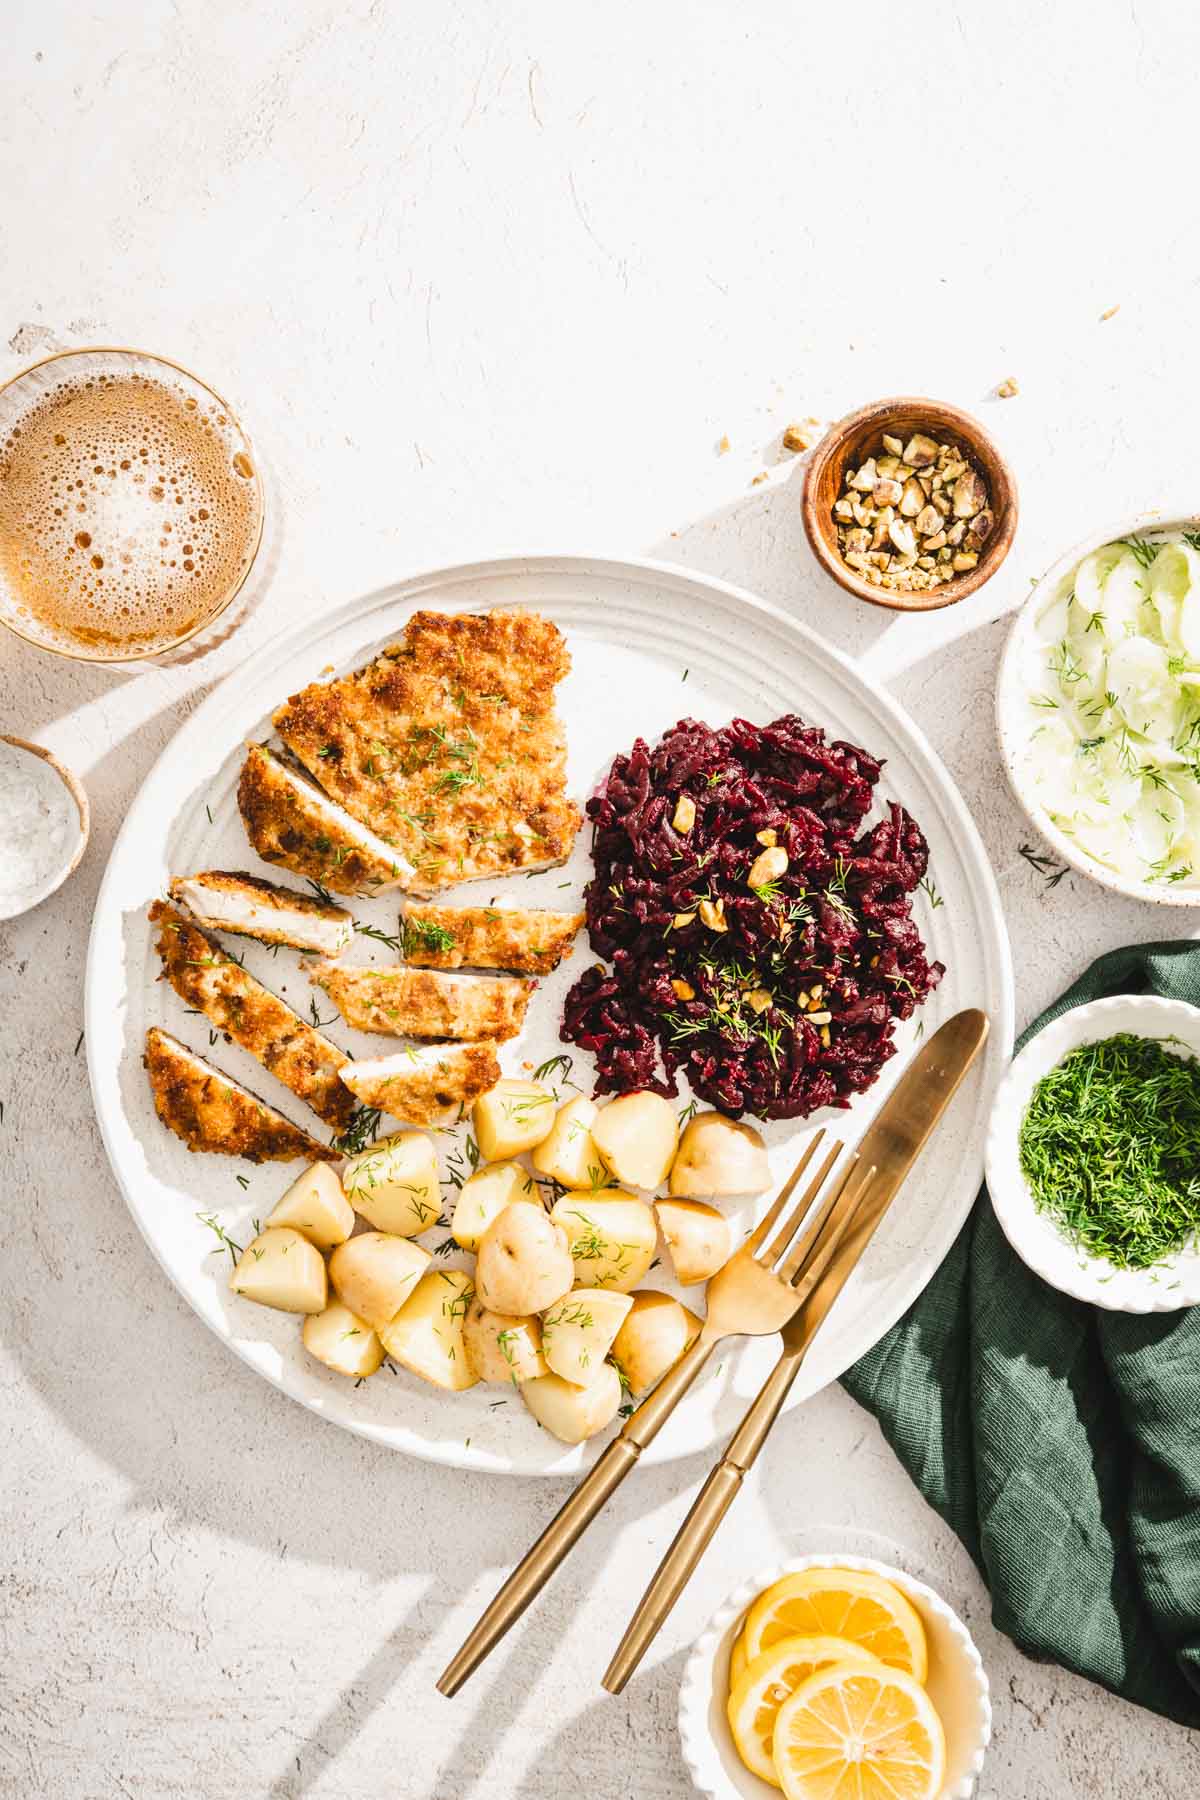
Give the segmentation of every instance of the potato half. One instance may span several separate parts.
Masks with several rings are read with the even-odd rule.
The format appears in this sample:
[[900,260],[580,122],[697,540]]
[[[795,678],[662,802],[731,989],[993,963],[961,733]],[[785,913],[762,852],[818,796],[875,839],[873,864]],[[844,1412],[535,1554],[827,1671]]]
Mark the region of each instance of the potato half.
[[536,1182],[522,1166],[514,1162],[506,1162],[479,1169],[464,1182],[456,1200],[450,1230],[458,1245],[471,1252],[477,1252],[484,1233],[493,1220],[510,1204],[526,1201],[542,1205]]
[[663,1096],[649,1092],[634,1092],[615,1099],[601,1109],[591,1128],[592,1137],[604,1163],[617,1181],[652,1191],[665,1179],[675,1157],[678,1141],[678,1124],[675,1109]]
[[436,1152],[432,1139],[420,1131],[408,1131],[382,1139],[350,1160],[344,1174],[345,1191],[352,1206],[377,1230],[399,1237],[413,1237],[430,1228],[440,1216],[441,1201]]
[[275,1227],[262,1231],[247,1247],[230,1276],[230,1286],[233,1291],[260,1304],[282,1311],[317,1314],[324,1309],[327,1297],[326,1266],[321,1254],[307,1238],[294,1229]]
[[541,1349],[542,1337],[540,1322],[536,1316],[522,1317],[494,1312],[484,1307],[476,1297],[469,1307],[463,1323],[464,1346],[471,1367],[481,1381],[516,1385],[549,1372]]
[[430,1254],[407,1239],[373,1231],[359,1234],[334,1250],[329,1261],[329,1277],[335,1291],[348,1308],[377,1329],[388,1323],[408,1298],[431,1261]]
[[653,1259],[658,1236],[654,1216],[646,1202],[619,1189],[604,1189],[594,1194],[571,1193],[560,1197],[549,1216],[567,1233],[577,1284],[589,1287],[607,1287],[623,1293],[633,1289],[646,1273]]
[[495,1162],[513,1157],[540,1144],[550,1133],[555,1121],[554,1094],[540,1082],[504,1077],[476,1102],[473,1111],[474,1135],[485,1162]]
[[566,1232],[539,1207],[520,1202],[508,1205],[487,1227],[479,1246],[475,1280],[480,1299],[489,1310],[519,1316],[540,1313],[570,1290],[575,1272]]
[[676,1277],[682,1286],[706,1280],[729,1259],[732,1252],[732,1234],[727,1220],[715,1208],[696,1200],[665,1199],[655,1203],[655,1209]]
[[266,1227],[288,1227],[300,1231],[318,1250],[327,1251],[348,1239],[354,1227],[354,1212],[347,1199],[337,1173],[329,1164],[317,1163],[306,1170],[283,1195],[266,1221]]
[[702,1198],[750,1196],[764,1192],[771,1186],[771,1173],[764,1141],[754,1128],[711,1111],[696,1114],[685,1127],[669,1174],[669,1194],[677,1198]]
[[551,1133],[533,1150],[531,1161],[537,1171],[569,1189],[593,1189],[604,1181],[604,1167],[591,1133],[591,1126],[600,1111],[593,1101],[583,1095],[576,1095],[559,1109]]
[[542,1426],[566,1444],[576,1444],[603,1430],[615,1417],[621,1404],[622,1388],[617,1371],[609,1362],[603,1362],[589,1386],[580,1387],[552,1373],[524,1383],[521,1387],[521,1396],[529,1410]]
[[375,1330],[336,1299],[319,1314],[306,1318],[302,1330],[302,1340],[309,1353],[336,1373],[356,1379],[362,1379],[376,1372],[382,1364],[384,1351]]
[[470,1364],[463,1344],[463,1322],[474,1293],[471,1277],[463,1271],[435,1269],[424,1274],[406,1302],[379,1334],[386,1353],[411,1371],[436,1386],[451,1391],[460,1391],[474,1385],[478,1378]]
[[612,1345],[612,1355],[634,1395],[640,1395],[653,1386],[679,1358],[701,1329],[701,1320],[673,1296],[654,1290],[640,1290],[631,1295],[631,1309],[622,1324]]
[[542,1319],[542,1343],[545,1360],[553,1372],[580,1386],[589,1385],[605,1358],[632,1304],[628,1296],[606,1289],[576,1288],[544,1313]]

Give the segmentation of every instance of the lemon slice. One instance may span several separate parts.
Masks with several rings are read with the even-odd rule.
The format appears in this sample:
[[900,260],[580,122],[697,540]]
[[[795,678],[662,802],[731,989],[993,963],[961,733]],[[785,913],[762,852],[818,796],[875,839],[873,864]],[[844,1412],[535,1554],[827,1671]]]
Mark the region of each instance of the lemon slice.
[[927,1650],[924,1630],[915,1609],[897,1588],[873,1572],[842,1568],[812,1568],[787,1576],[763,1592],[750,1608],[743,1634],[748,1660],[752,1660],[781,1639],[794,1635],[843,1637],[873,1653],[885,1664],[911,1674],[920,1683],[927,1674]]
[[775,1787],[781,1786],[771,1752],[777,1712],[783,1702],[816,1671],[835,1663],[871,1667],[882,1672],[885,1666],[878,1659],[846,1639],[831,1637],[797,1637],[783,1639],[749,1663],[732,1688],[727,1708],[730,1727],[739,1754],[747,1769]]
[[942,1790],[945,1773],[945,1737],[939,1717],[920,1683],[899,1670],[859,1665],[832,1665],[812,1675],[778,1708],[773,1737],[775,1768],[787,1800],[839,1800],[852,1795],[855,1800],[935,1800]]

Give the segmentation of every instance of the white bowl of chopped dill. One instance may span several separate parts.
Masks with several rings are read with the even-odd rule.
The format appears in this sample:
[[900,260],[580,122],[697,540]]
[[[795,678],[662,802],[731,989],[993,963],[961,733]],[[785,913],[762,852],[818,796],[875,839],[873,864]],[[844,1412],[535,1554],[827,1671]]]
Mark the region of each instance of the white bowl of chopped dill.
[[1174,1310],[1200,1302],[1200,1007],[1155,996],[1120,996],[1077,1007],[1043,1029],[1017,1056],[996,1098],[986,1152],[986,1178],[994,1210],[1010,1243],[1031,1269],[1062,1292],[1104,1308],[1137,1313]]

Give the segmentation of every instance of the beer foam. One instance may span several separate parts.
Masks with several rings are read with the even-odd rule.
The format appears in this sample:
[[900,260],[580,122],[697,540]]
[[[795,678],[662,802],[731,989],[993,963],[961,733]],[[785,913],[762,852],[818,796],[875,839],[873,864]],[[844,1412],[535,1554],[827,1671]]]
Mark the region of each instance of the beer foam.
[[220,610],[244,578],[256,551],[262,524],[261,489],[238,426],[216,399],[199,398],[184,385],[134,372],[65,378],[9,425],[0,450],[0,604],[19,632],[50,647],[102,660],[148,655],[186,637]]

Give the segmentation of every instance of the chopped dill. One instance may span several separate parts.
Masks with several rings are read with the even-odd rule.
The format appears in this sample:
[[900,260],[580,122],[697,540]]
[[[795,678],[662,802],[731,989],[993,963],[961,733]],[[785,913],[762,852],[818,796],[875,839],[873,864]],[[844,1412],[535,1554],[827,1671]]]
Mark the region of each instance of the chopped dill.
[[1075,1049],[1035,1087],[1019,1131],[1020,1162],[1038,1210],[1052,1217],[1080,1249],[1121,1269],[1147,1269],[1191,1242],[1200,1228],[1200,1061],[1190,1055],[1174,1055],[1162,1041],[1124,1033]]

